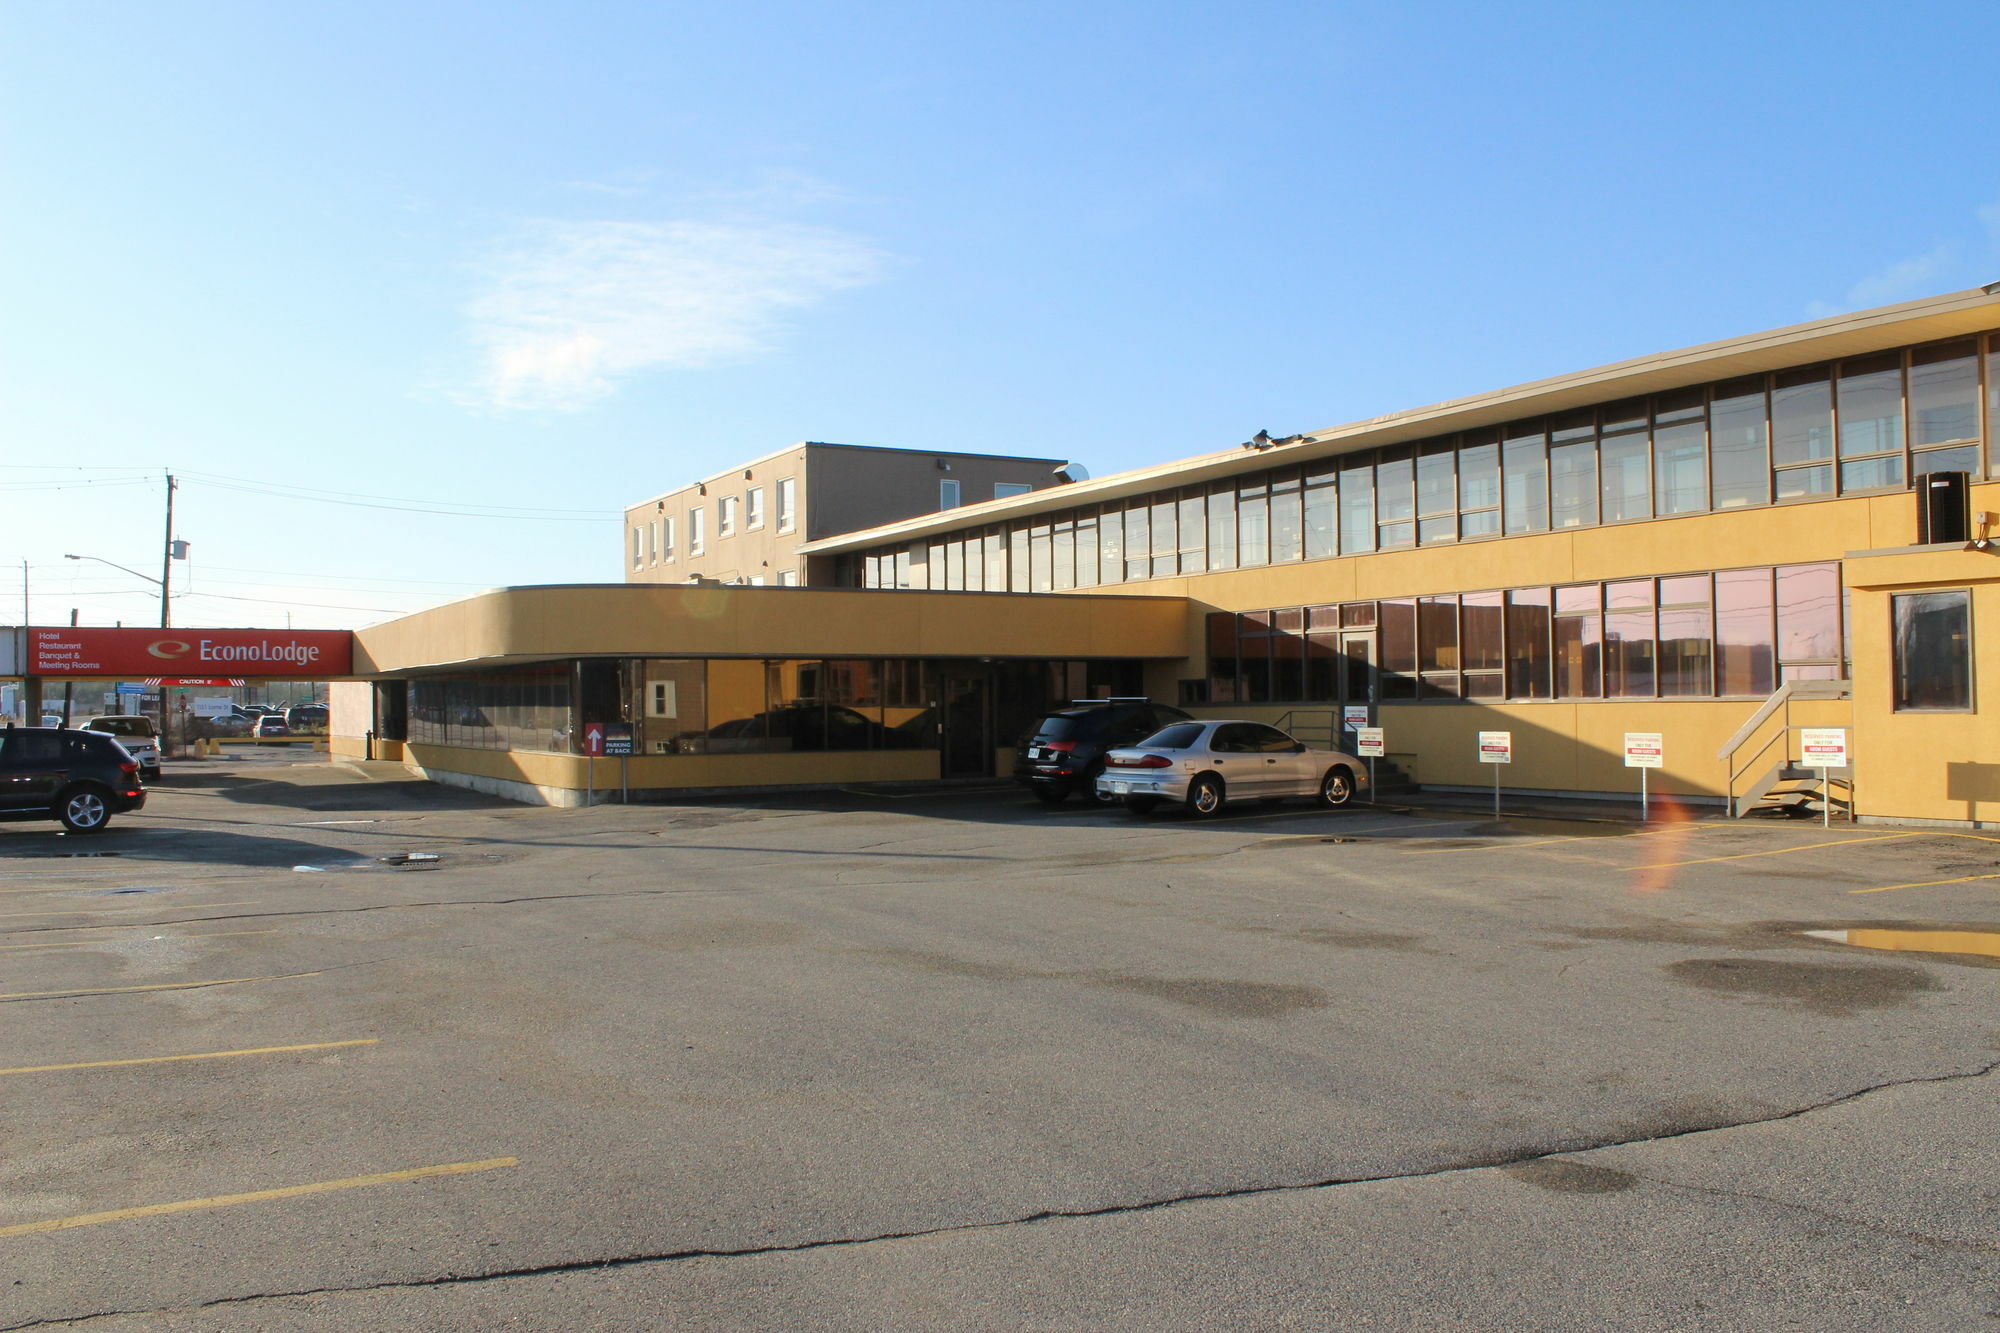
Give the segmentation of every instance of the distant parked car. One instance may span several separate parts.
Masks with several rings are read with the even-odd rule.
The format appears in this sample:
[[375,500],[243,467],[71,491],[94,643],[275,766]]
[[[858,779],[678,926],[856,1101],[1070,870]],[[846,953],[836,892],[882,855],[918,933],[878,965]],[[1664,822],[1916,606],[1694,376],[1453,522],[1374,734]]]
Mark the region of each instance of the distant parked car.
[[64,728],[0,728],[0,819],[57,819],[72,833],[84,834],[102,831],[114,814],[142,808],[148,795],[139,779],[139,764],[114,737],[95,731]]
[[260,744],[273,743],[289,743],[291,733],[282,717],[267,715],[252,723],[250,736]]
[[114,736],[140,764],[142,776],[148,781],[157,781],[161,773],[161,749],[157,731],[150,717],[128,715],[106,715],[87,718],[81,723],[82,728]]
[[1045,803],[1059,804],[1077,790],[1101,800],[1109,799],[1093,789],[1107,750],[1139,741],[1169,723],[1186,720],[1189,715],[1179,709],[1141,699],[1115,699],[1049,711],[1040,718],[1019,738],[1013,775]]
[[285,710],[284,720],[293,733],[325,733],[329,724],[329,708],[323,704],[300,704]]
[[1102,799],[1121,800],[1133,813],[1145,813],[1164,801],[1182,801],[1195,816],[1214,815],[1227,801],[1314,795],[1324,807],[1347,805],[1363,781],[1365,761],[1342,751],[1313,751],[1283,730],[1250,720],[1189,721],[1165,727],[1132,747],[1111,750],[1096,786]]
[[251,720],[232,713],[213,716],[191,716],[187,721],[188,734],[192,739],[207,739],[248,736],[252,724]]

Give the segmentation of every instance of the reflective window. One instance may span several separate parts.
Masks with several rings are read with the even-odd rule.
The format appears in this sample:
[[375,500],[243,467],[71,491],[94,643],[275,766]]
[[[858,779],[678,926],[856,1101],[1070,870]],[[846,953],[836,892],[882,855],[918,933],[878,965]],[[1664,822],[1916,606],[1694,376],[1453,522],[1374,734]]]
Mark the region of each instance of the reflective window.
[[1537,422],[1508,427],[1502,448],[1505,530],[1510,533],[1546,531],[1549,525],[1549,479],[1547,441]]
[[1135,502],[1123,512],[1125,581],[1143,580],[1150,575],[1150,510],[1142,503]]
[[1107,508],[1102,512],[1099,522],[1099,582],[1106,585],[1123,583],[1125,566],[1125,541],[1124,518],[1121,510]]
[[1392,599],[1379,602],[1380,692],[1383,699],[1413,699],[1417,697],[1416,605],[1414,599]]
[[1169,577],[1178,572],[1180,543],[1176,532],[1178,512],[1177,506],[1171,497],[1156,498],[1149,510],[1150,539],[1152,555],[1150,569],[1152,577]]
[[1604,691],[1607,697],[1652,697],[1656,692],[1654,581],[1646,579],[1607,583],[1604,588]]
[[1552,697],[1551,657],[1552,609],[1550,590],[1546,588],[1512,590],[1506,593],[1505,625],[1506,641],[1506,694],[1516,698],[1541,699]]
[[1412,545],[1415,539],[1415,512],[1414,467],[1411,458],[1384,460],[1376,469],[1376,499],[1379,545],[1384,549]]
[[1557,588],[1553,651],[1555,671],[1555,693],[1557,698],[1592,698],[1602,694],[1602,637],[1601,614],[1602,592],[1600,585],[1591,584],[1574,587]]
[[1418,538],[1421,544],[1456,541],[1458,533],[1455,454],[1448,446],[1432,445],[1416,458],[1416,488],[1419,529]]
[[1658,693],[1663,697],[1691,697],[1712,695],[1713,641],[1711,580],[1708,574],[1665,578],[1658,581],[1657,641]]
[[1179,573],[1192,574],[1204,572],[1206,568],[1207,537],[1205,519],[1205,497],[1196,491],[1182,494],[1178,502]]
[[1374,469],[1364,462],[1344,465],[1340,472],[1338,497],[1340,532],[1340,550],[1344,555],[1374,550],[1376,546],[1376,527],[1374,497]]
[[1498,698],[1503,695],[1506,658],[1504,650],[1505,618],[1502,593],[1497,591],[1464,594],[1460,599],[1460,623],[1463,693],[1468,698]]
[[1338,552],[1336,473],[1329,467],[1319,471],[1308,471],[1304,480],[1303,509],[1305,559],[1314,559],[1332,556]]
[[1910,442],[1913,449],[1978,438],[1978,366],[1975,341],[1967,340],[1918,349],[1912,354],[1909,382]]
[[1596,421],[1594,410],[1586,409],[1554,418],[1550,424],[1551,509],[1553,527],[1559,530],[1597,524],[1599,512],[1599,493],[1597,475]]
[[1273,563],[1296,561],[1302,557],[1304,540],[1301,484],[1298,476],[1285,476],[1273,480],[1270,491],[1270,558]]
[[1894,704],[1896,710],[1943,710],[1964,711],[1972,709],[1970,594],[1964,591],[1947,591],[1892,595]]
[[1237,617],[1230,613],[1211,613],[1207,618],[1207,647],[1209,663],[1209,694],[1211,703],[1237,703],[1238,646],[1239,642]]
[[1840,570],[1834,563],[1780,567],[1777,571],[1776,595],[1779,657],[1783,681],[1798,679],[1838,679],[1842,644]]
[[1208,567],[1214,570],[1231,569],[1237,567],[1237,550],[1235,496],[1233,489],[1218,489],[1210,494],[1207,499]]
[[1658,515],[1698,512],[1708,508],[1707,435],[1702,389],[1660,396],[1656,401],[1653,439],[1654,489]]
[[1460,534],[1467,539],[1497,535],[1501,529],[1500,518],[1501,486],[1499,445],[1493,431],[1467,433],[1463,438],[1459,454]]
[[1869,489],[1901,485],[1904,479],[1902,373],[1900,352],[1843,362],[1837,388],[1839,455],[1842,461],[1840,485],[1843,490]]
[[1715,575],[1716,637],[1716,693],[1723,696],[1768,696],[1776,687],[1776,663],[1772,571],[1767,568],[1725,571]]
[[1763,376],[1718,385],[1709,409],[1711,466],[1713,474],[1713,507],[1718,510],[1766,504],[1770,497],[1770,469],[1766,394]]
[[1246,568],[1262,566],[1269,562],[1269,503],[1267,487],[1262,483],[1250,484],[1238,485],[1237,500],[1237,565]]
[[1652,513],[1646,406],[1642,401],[1605,408],[1599,446],[1601,522],[1609,523],[1649,517]]
[[1420,698],[1458,697],[1459,692],[1459,645],[1458,600],[1456,596],[1422,597],[1417,601],[1419,666],[1422,679]]

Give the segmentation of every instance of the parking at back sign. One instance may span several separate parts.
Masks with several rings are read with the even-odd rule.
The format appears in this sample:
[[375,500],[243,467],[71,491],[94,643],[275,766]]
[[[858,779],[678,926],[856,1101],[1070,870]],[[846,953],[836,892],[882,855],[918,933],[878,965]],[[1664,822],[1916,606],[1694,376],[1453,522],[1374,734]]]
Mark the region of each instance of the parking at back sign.
[[1625,767],[1653,768],[1663,766],[1663,736],[1659,733],[1624,733]]

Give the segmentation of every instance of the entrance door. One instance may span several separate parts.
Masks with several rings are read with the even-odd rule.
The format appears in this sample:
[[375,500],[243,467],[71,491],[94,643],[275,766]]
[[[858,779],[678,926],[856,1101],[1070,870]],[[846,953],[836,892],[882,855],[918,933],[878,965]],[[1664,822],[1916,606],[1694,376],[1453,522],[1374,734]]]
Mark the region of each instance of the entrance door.
[[1377,701],[1376,636],[1373,630],[1343,632],[1341,636],[1342,667],[1341,696],[1344,702],[1351,704],[1373,704]]
[[989,776],[993,773],[994,752],[988,706],[988,685],[984,671],[947,671],[941,677],[943,734],[941,760],[942,776],[947,778]]

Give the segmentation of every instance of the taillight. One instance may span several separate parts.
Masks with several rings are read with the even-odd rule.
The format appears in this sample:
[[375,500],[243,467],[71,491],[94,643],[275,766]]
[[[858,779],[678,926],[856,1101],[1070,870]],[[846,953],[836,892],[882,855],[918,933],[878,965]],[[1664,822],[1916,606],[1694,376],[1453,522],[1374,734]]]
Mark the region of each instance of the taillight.
[[1078,744],[1073,741],[1042,742],[1041,748],[1047,751],[1057,753],[1070,753],[1076,750]]
[[140,766],[135,762],[121,762],[118,769],[129,778],[136,777],[140,770]]
[[1107,759],[1107,765],[1121,767],[1158,768],[1167,768],[1172,766],[1173,761],[1164,756],[1156,754],[1147,754],[1136,756],[1114,755]]

